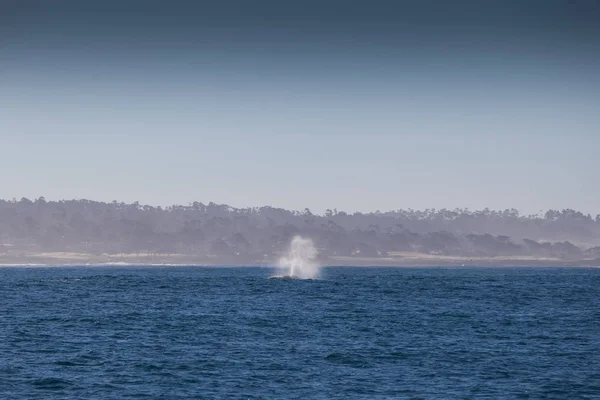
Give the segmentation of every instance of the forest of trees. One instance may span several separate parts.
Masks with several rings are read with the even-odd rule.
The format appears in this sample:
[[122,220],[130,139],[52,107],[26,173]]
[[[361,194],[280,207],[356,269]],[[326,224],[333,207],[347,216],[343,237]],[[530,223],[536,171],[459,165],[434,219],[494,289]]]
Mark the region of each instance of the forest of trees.
[[300,234],[312,238],[323,257],[385,257],[393,251],[455,256],[524,256],[551,257],[569,260],[600,259],[600,214],[594,217],[571,209],[550,210],[543,215],[522,216],[514,209],[499,211],[488,210],[470,211],[466,209],[445,210],[403,210],[351,214],[333,209],[321,215],[313,214],[310,210],[292,211],[267,206],[258,208],[234,208],[226,205],[194,203],[185,206],[177,205],[164,208],[138,204],[108,203],[85,200],[46,201],[43,197],[34,200],[0,200],[0,255],[22,251],[57,252],[74,252],[90,254],[183,254],[211,256],[217,261],[222,258],[236,257],[245,262],[270,259],[284,251],[293,236]]

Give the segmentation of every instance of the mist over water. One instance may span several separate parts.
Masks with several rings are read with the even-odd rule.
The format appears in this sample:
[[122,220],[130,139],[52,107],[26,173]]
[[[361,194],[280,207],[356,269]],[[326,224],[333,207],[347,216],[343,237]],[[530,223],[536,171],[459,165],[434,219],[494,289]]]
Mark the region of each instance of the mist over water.
[[319,265],[316,259],[318,252],[312,240],[308,238],[304,238],[300,236],[296,236],[292,240],[289,247],[287,255],[279,259],[278,265],[278,269],[283,270],[283,276],[304,279],[314,279],[318,277],[319,273]]

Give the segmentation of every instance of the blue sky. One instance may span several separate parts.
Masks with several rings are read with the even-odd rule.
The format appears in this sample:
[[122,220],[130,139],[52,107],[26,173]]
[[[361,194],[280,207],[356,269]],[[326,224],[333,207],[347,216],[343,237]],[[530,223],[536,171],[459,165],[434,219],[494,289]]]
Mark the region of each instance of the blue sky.
[[[404,208],[516,208],[531,214],[547,208],[573,208],[597,214],[600,195],[597,154],[600,144],[600,45],[598,7],[592,2],[545,2],[546,7],[521,10],[511,1],[490,10],[465,1],[455,10],[424,11],[413,2],[381,2],[381,8],[347,10],[338,15],[327,7],[308,12],[274,7],[266,1],[257,9],[217,7],[202,13],[190,3],[180,2],[181,9],[163,10],[160,2],[149,2],[149,9],[135,8],[123,10],[111,1],[103,10],[83,9],[74,2],[62,1],[52,6],[8,7],[0,37],[4,50],[0,55],[0,167],[3,172],[0,198],[26,197],[112,199],[163,205],[196,201],[225,203],[237,206],[269,205],[322,212],[327,208],[368,211]],[[213,25],[190,18],[207,14],[218,20]]]

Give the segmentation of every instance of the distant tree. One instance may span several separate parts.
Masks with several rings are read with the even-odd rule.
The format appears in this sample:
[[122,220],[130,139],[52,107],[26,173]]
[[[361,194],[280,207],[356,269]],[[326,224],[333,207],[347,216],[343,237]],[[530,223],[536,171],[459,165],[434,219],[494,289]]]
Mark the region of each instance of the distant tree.
[[524,216],[512,209],[502,211],[457,209],[395,210],[386,212],[350,213],[328,208],[322,216],[309,210],[293,211],[272,207],[236,208],[221,204],[194,202],[186,206],[176,205],[162,208],[135,202],[130,204],[114,201],[109,203],[81,200],[48,201],[41,196],[33,202],[28,199],[0,201],[0,243],[12,244],[16,252],[38,247],[50,251],[78,251],[92,253],[107,252],[141,254],[149,253],[170,254],[178,253],[230,255],[236,253],[268,255],[275,256],[285,249],[294,235],[306,235],[319,242],[322,253],[328,255],[370,254],[373,258],[390,252],[413,251],[451,255],[542,255],[575,259],[593,254],[575,244],[588,243],[591,249],[600,245],[600,213],[595,218],[572,209],[550,210],[544,214]]
[[558,242],[552,245],[552,251],[554,255],[560,258],[570,259],[574,259],[582,257],[582,252],[580,248],[574,245],[568,241]]

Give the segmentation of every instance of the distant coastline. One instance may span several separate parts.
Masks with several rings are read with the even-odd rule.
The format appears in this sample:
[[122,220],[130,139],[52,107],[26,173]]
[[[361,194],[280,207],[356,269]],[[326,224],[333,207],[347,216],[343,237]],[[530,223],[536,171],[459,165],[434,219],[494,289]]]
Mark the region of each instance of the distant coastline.
[[[96,255],[83,253],[61,252],[36,253],[22,254],[18,256],[0,256],[0,266],[130,266],[224,266],[267,266],[276,265],[277,259],[264,259],[260,260],[235,257],[220,257],[179,254],[165,255]],[[504,256],[490,257],[465,257],[435,256],[419,253],[407,252],[403,254],[396,254],[392,257],[322,257],[319,261],[322,266],[385,267],[527,267],[573,267],[600,266],[600,259],[565,260],[554,258],[549,258]]]
[[521,215],[516,209],[471,211],[467,209],[415,210],[394,210],[385,212],[351,213],[329,208],[324,214],[314,214],[308,208],[302,211],[281,209],[268,206],[249,208],[236,208],[223,204],[193,202],[186,206],[178,205],[164,207],[116,202],[107,203],[81,199],[53,201],[41,197],[32,201],[26,198],[0,201],[0,265],[275,265],[286,253],[294,238],[300,236],[313,242],[321,265],[358,266],[578,266],[600,266],[600,214],[594,216],[570,209],[551,210],[539,215]]

